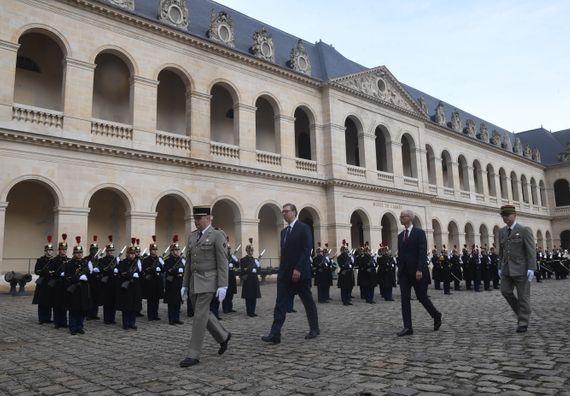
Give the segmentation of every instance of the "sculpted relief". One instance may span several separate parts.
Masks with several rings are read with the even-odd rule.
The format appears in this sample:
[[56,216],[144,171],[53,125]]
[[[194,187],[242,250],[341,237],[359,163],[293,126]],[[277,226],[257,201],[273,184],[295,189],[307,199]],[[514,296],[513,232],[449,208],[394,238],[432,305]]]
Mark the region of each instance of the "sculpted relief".
[[437,106],[435,110],[435,122],[440,125],[443,126],[447,126],[446,117],[443,103],[440,101]]
[[499,132],[495,129],[492,132],[491,143],[496,146],[500,146],[501,144],[501,136]]
[[311,76],[311,64],[308,55],[304,46],[301,39],[299,39],[296,45],[291,51],[289,66],[294,70]]
[[459,132],[461,132],[461,122],[460,115],[458,111],[454,111],[452,114],[451,121],[451,127],[454,131]]
[[504,149],[510,152],[512,152],[512,143],[508,134],[505,134],[504,137],[502,145]]
[[215,41],[233,48],[235,45],[235,38],[233,22],[232,18],[226,13],[222,11],[217,13],[212,9],[210,19],[210,28],[208,32],[208,37],[214,41]]
[[[540,152],[537,147],[532,150],[532,159],[540,163],[541,161],[541,157]],[[570,152],[569,153],[570,155]]]
[[427,105],[423,97],[419,97],[417,100],[419,105],[423,112],[427,115],[429,115],[429,111],[428,110]]
[[481,140],[487,143],[488,141],[489,143],[489,138],[488,129],[485,123],[481,123],[480,126],[480,132],[479,136],[480,140]]
[[470,137],[476,137],[476,131],[475,122],[471,119],[467,119],[466,124],[465,130],[465,134],[469,136]]
[[522,145],[520,138],[516,138],[515,140],[514,151],[516,154],[522,155],[523,154],[523,150]]
[[566,146],[565,151],[559,154],[559,160],[562,162],[570,162],[570,141]]
[[253,35],[253,44],[251,48],[252,54],[256,57],[270,62],[274,62],[275,58],[275,54],[273,41],[272,36],[264,27],[261,31],[256,31]]

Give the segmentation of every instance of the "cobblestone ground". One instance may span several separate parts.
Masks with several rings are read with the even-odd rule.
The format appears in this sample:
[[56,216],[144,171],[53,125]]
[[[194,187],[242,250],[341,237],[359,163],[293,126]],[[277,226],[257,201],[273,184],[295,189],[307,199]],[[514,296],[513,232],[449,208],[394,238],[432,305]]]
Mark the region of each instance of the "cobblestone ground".
[[415,335],[401,338],[395,335],[402,328],[399,294],[395,293],[395,302],[379,301],[374,306],[356,298],[352,307],[340,305],[338,289],[332,288],[332,303],[318,305],[322,334],[314,340],[304,340],[308,327],[302,305],[297,298],[295,307],[299,312],[288,315],[279,345],[267,345],[259,339],[270,329],[276,284],[270,281],[261,286],[263,298],[258,303],[257,318],[246,317],[243,299],[235,299],[238,313],[223,316],[223,323],[233,334],[228,351],[221,357],[217,355],[218,345],[208,335],[200,364],[184,370],[177,365],[185,356],[191,329],[191,319],[184,317],[185,325],[171,326],[166,323],[166,306],[160,305],[162,322],[149,322],[144,318],[137,318],[138,331],[124,331],[118,326],[106,326],[100,321],[86,322],[86,334],[73,336],[64,330],[37,324],[36,307],[31,305],[31,296],[13,297],[3,292],[0,297],[0,394],[171,394],[256,394],[260,395],[319,394],[325,395],[342,394],[353,395],[502,394],[506,395],[551,394],[570,395],[570,281],[549,281],[532,284],[533,313],[528,334],[515,334],[516,320],[498,291],[476,293],[463,291],[447,296],[430,288],[430,294],[435,305],[443,314],[443,325],[439,332],[433,332],[433,322],[417,301],[412,302]]

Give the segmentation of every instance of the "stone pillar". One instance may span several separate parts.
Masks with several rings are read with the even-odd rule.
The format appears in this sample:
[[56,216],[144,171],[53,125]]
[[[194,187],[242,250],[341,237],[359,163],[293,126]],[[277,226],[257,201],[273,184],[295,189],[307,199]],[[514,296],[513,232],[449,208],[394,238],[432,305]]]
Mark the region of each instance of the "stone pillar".
[[443,189],[444,185],[443,174],[442,159],[437,157],[434,158],[435,168],[435,183],[437,187],[437,194],[439,195],[443,195]]
[[453,162],[452,160],[451,166],[452,170],[453,182],[453,187],[455,192],[459,191],[463,190],[462,189],[459,176],[460,169],[459,164],[458,162]]
[[[252,237],[259,244],[259,219],[256,218],[252,219],[242,219],[244,218],[236,220],[236,243],[242,243],[241,252],[242,257],[245,253],[245,246],[249,243],[247,238]],[[275,263],[271,263],[271,265],[275,266]],[[261,252],[257,252],[258,255]]]
[[486,201],[488,201],[488,196],[489,198],[490,194],[488,183],[488,173],[486,170],[482,170],[481,173],[481,179],[482,187],[483,192],[482,193],[484,196]]
[[467,175],[465,176],[467,179],[467,185],[468,191],[471,195],[472,199],[473,198],[476,190],[473,175],[473,167],[468,165],[467,166]]
[[[329,224],[320,228],[326,228],[327,230],[329,245],[331,248],[335,249],[335,252],[340,253],[340,247],[342,239],[346,239],[347,243],[351,244],[351,224],[343,224],[337,223],[335,224]],[[350,250],[354,248],[353,246],[350,246]],[[322,233],[321,236],[325,236]],[[380,233],[381,236],[381,230]]]
[[514,200],[514,198],[512,188],[512,181],[510,177],[506,176],[505,177],[505,181],[507,192],[507,198],[509,202],[513,202]]
[[[185,227],[185,232],[186,238],[188,238],[192,232],[194,227],[194,219],[192,215],[193,214],[189,214],[184,217]],[[188,241],[187,240],[182,242],[185,244],[187,244]]]
[[395,187],[400,188],[404,188],[404,183],[403,179],[404,175],[402,153],[402,146],[401,142],[392,141],[392,160],[394,179]]
[[[435,245],[435,240],[433,232],[434,231],[433,228],[429,227],[430,228],[426,227],[424,230],[426,234],[427,243],[428,249],[428,250],[432,249],[430,248]],[[441,249],[440,245],[439,247],[438,245],[438,249]]]
[[72,249],[75,243],[74,238],[80,235],[84,249],[88,240],[88,216],[91,208],[69,207],[60,207],[62,206],[54,208],[54,234],[56,235],[54,243],[59,243],[61,234],[66,233],[68,236],[68,247]]
[[80,137],[86,139],[90,139],[91,127],[94,74],[96,65],[94,64],[67,57],[65,60],[64,75],[64,136],[74,138]]
[[367,133],[363,133],[359,135],[359,144],[362,144],[363,149],[361,150],[363,154],[363,158],[361,158],[361,166],[366,168],[367,180],[373,183],[378,180],[377,175],[376,148],[376,135]]
[[[157,212],[142,212],[128,211],[126,214],[127,223],[126,228],[126,235],[138,238],[142,241],[149,239],[152,235],[156,233],[156,222]],[[180,241],[182,248],[187,241]]]
[[236,104],[234,107],[234,117],[237,117],[237,126],[239,135],[240,161],[243,165],[257,167],[256,156],[256,107],[243,104]]
[[192,111],[190,131],[191,141],[191,154],[193,158],[202,159],[210,159],[211,122],[210,117],[210,107],[211,95],[208,93],[203,93],[195,91],[190,94],[190,107]]
[[5,226],[5,222],[6,210],[8,206],[8,202],[0,202],[0,273],[4,273],[6,270],[3,265],[3,252],[4,242]]
[[0,111],[0,122],[7,122],[11,120],[12,116],[12,106],[14,98],[14,91],[16,72],[16,67],[17,51],[21,44],[0,40]]
[[[371,251],[375,252],[378,248],[379,244],[382,240],[382,227],[380,226],[367,226],[369,227],[363,226],[364,230],[365,240],[368,240],[370,244]],[[368,232],[368,239],[366,239],[367,237],[366,236]]]
[[330,128],[330,134],[326,132],[327,127],[324,128],[323,133],[325,140],[330,135],[330,140],[325,142],[324,147],[328,147],[328,151],[324,155],[324,162],[326,166],[326,178],[346,178],[347,174],[347,165],[346,152],[345,135],[346,131],[344,125],[334,124],[332,123],[327,126]]
[[281,154],[281,158],[282,170],[287,173],[295,172],[295,160],[296,156],[295,137],[295,131],[294,126],[295,118],[283,115],[279,116],[276,116],[276,123],[279,123],[278,133],[279,139],[278,143],[280,148],[276,151]]
[[159,81],[150,79],[139,76],[134,76],[131,80],[131,108],[133,131],[134,134],[133,139],[137,145],[141,144],[151,149],[155,146],[156,142],[157,110],[157,89]]

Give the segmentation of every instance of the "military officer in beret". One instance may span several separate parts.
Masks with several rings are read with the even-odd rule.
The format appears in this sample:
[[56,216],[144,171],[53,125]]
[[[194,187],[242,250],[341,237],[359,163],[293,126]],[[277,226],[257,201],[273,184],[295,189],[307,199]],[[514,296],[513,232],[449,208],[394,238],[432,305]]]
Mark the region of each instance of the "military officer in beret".
[[180,362],[180,367],[188,367],[198,364],[202,349],[206,328],[220,345],[218,354],[222,354],[226,351],[231,335],[210,311],[210,304],[213,298],[217,298],[220,302],[224,300],[227,291],[228,281],[228,273],[226,236],[224,232],[212,226],[211,210],[209,206],[195,206],[193,210],[194,222],[197,229],[191,234],[188,240],[188,252],[189,264],[185,268],[181,292],[182,299],[186,299],[188,292],[195,313],[192,325],[192,334],[188,356]]
[[[516,208],[511,205],[501,206],[500,213],[506,226],[499,231],[499,261],[501,281],[501,292],[513,310],[518,319],[517,333],[523,333],[527,331],[531,311],[530,300],[530,285],[536,269],[536,257],[534,237],[531,229],[516,222]],[[517,288],[517,297],[512,291]]]

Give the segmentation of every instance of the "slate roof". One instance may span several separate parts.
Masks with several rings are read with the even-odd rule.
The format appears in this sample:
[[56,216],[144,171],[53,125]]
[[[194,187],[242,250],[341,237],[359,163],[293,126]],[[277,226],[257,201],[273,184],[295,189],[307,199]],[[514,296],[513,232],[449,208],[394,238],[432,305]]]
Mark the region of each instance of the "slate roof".
[[[210,16],[212,9],[216,12],[223,11],[233,19],[235,41],[234,50],[253,57],[250,51],[253,41],[252,37],[255,32],[264,28],[271,34],[274,45],[276,65],[291,70],[288,64],[292,50],[300,39],[288,33],[268,25],[228,7],[211,0],[186,0],[189,11],[187,34],[208,40],[207,33],[210,26]],[[566,143],[570,141],[570,129],[553,133],[549,132],[542,128],[515,134],[443,101],[447,122],[451,122],[451,116],[454,111],[459,111],[462,127],[465,127],[467,119],[471,119],[475,122],[476,132],[479,133],[480,124],[484,122],[491,138],[494,129],[498,131],[502,137],[508,135],[513,147],[516,137],[520,137],[523,146],[527,144],[540,150],[542,163],[547,165],[558,163],[558,154],[564,150]],[[311,64],[311,77],[317,80],[326,81],[342,76],[369,70],[370,69],[348,59],[338,52],[333,46],[321,41],[313,44],[302,40]],[[159,9],[159,0],[135,0],[135,10],[129,12],[154,22],[163,23],[158,20]],[[405,84],[401,84],[416,101],[420,96],[425,100],[430,118],[433,120],[436,107],[441,100]],[[113,6],[109,0],[96,0],[102,3]]]

